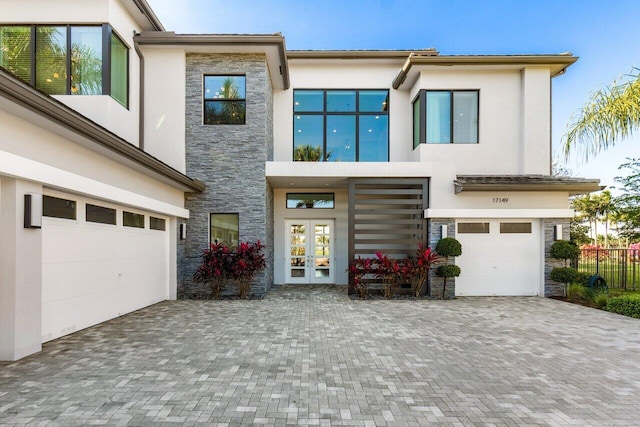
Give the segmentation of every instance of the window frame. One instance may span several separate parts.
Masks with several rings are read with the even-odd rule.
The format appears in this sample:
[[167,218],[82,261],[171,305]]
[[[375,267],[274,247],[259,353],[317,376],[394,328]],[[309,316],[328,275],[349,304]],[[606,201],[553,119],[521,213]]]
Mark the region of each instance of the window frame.
[[[358,89],[350,88],[297,88],[293,90],[293,99],[295,100],[296,91],[321,91],[323,99],[322,104],[322,111],[295,111],[295,101],[293,102],[292,115],[292,159],[294,159],[296,147],[295,145],[296,125],[295,120],[297,115],[304,116],[318,116],[322,117],[322,130],[323,134],[322,143],[322,158],[320,161],[325,162],[329,161],[326,156],[327,148],[327,118],[330,116],[353,116],[355,119],[355,128],[354,132],[355,140],[355,160],[352,162],[360,162],[360,116],[387,116],[387,141],[386,160],[378,162],[385,163],[389,162],[390,154],[390,90],[387,88],[362,88]],[[330,111],[327,109],[328,103],[328,92],[348,92],[352,90],[355,94],[355,111]],[[386,92],[386,111],[360,111],[360,92],[377,92],[375,91]]]
[[[215,215],[234,215],[237,219],[237,234],[235,242],[235,246],[232,241],[228,246],[233,248],[238,246],[240,242],[240,212],[209,212],[208,222],[209,228],[209,244],[215,244],[212,234],[212,220]],[[223,241],[218,243],[224,243]]]
[[[72,68],[71,64],[72,60],[72,28],[83,27],[95,27],[101,29],[101,65],[102,69],[101,74],[101,95],[108,95],[125,108],[129,110],[130,90],[130,54],[131,48],[117,32],[113,28],[109,23],[62,24],[18,24],[10,23],[8,24],[0,24],[0,27],[26,27],[30,29],[29,53],[30,59],[30,75],[27,83],[37,89],[37,61],[36,54],[37,48],[36,37],[38,28],[49,27],[57,27],[65,29],[66,44],[65,53],[65,60],[66,64],[65,69],[66,77],[65,82],[66,88],[64,94],[57,95],[77,96],[71,90],[72,72]],[[112,34],[123,45],[127,52],[126,59],[126,81],[127,85],[126,92],[126,100],[125,105],[111,95],[111,40]]]
[[[331,192],[287,192],[286,195],[285,205],[286,209],[294,209],[292,210],[301,209],[335,209],[335,193]],[[315,203],[311,206],[306,205],[302,206],[289,207],[290,196],[294,196],[294,195],[331,196],[326,200],[331,202],[331,206],[315,206]],[[303,201],[303,198],[294,198],[292,197],[291,200],[298,200]]]
[[[480,143],[480,89],[420,89],[412,101],[412,130],[413,149],[415,150],[420,144],[437,145],[457,144],[460,145],[474,145]],[[427,92],[445,92],[449,94],[450,103],[449,108],[449,133],[451,142],[427,142]],[[455,124],[454,117],[455,106],[454,97],[454,93],[468,93],[473,92],[477,94],[476,116],[477,116],[476,142],[456,142],[454,136],[454,128]],[[418,129],[419,135],[416,143],[416,127],[414,110],[416,102],[419,103]]]
[[[65,220],[77,221],[78,217],[78,201],[50,195],[44,194],[42,204],[42,216],[49,218],[55,218]],[[71,216],[62,216],[50,211],[50,206],[47,206],[48,202],[52,202],[54,198],[58,202],[65,202],[68,206],[71,202],[72,207],[67,206],[68,209],[74,210]]]
[[[226,125],[239,126],[246,125],[247,115],[247,74],[238,74],[226,73],[224,74],[203,74],[202,83],[202,124],[208,126],[217,126]],[[242,123],[207,123],[206,118],[206,102],[238,102],[240,101],[244,103],[244,117]],[[206,81],[207,77],[240,77],[244,78],[244,98],[211,98],[206,96]]]

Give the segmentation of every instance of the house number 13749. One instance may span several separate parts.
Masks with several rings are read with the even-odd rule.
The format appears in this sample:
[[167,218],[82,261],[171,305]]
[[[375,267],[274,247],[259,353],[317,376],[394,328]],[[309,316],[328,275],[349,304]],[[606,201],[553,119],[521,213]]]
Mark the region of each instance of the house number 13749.
[[495,197],[492,199],[493,203],[497,203],[499,204],[504,203],[508,203],[509,202],[509,198],[503,198]]

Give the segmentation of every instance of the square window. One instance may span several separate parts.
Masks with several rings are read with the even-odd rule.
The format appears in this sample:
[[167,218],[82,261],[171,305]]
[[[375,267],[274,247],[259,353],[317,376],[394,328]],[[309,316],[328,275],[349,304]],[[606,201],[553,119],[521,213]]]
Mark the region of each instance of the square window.
[[421,90],[415,100],[413,106],[413,144],[414,150],[420,143],[435,144],[476,144],[479,140],[479,90],[462,90],[458,91],[446,90]]
[[235,213],[210,213],[210,243],[222,243],[230,247],[238,247],[239,231],[239,214]]
[[245,124],[246,116],[246,76],[215,76],[209,75],[204,77],[204,124]]

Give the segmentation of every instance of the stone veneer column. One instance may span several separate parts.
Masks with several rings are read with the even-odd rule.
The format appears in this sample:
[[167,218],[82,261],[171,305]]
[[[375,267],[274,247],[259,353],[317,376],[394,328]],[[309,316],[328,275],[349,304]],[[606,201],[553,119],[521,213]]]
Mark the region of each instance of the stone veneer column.
[[[204,193],[187,195],[185,203],[191,217],[187,221],[187,238],[178,243],[178,280],[183,289],[191,290],[196,289],[192,277],[200,262],[201,253],[209,245],[209,213],[239,213],[239,240],[252,242],[258,240],[266,245],[267,268],[258,278],[251,290],[255,295],[264,295],[273,283],[273,192],[265,176],[265,162],[273,159],[273,128],[272,87],[265,56],[258,54],[186,54],[186,173],[203,181],[207,185]],[[203,75],[246,75],[246,125],[203,125]]]
[[555,240],[555,231],[554,226],[559,224],[562,225],[562,240],[569,240],[570,236],[569,226],[570,222],[568,218],[555,218],[551,219],[543,219],[544,245],[544,297],[557,296],[565,296],[565,284],[555,282],[550,279],[550,272],[555,267],[564,267],[564,261],[556,259],[550,258],[549,253],[551,247]]
[[[455,237],[455,219],[449,218],[431,218],[427,220],[428,236],[428,241],[429,247],[433,250],[435,250],[436,245],[441,238],[440,234],[442,225],[447,225],[447,237]],[[435,298],[442,298],[444,279],[435,275],[435,268],[429,273],[429,296]],[[451,299],[455,297],[455,278],[447,278],[446,295],[446,299]]]

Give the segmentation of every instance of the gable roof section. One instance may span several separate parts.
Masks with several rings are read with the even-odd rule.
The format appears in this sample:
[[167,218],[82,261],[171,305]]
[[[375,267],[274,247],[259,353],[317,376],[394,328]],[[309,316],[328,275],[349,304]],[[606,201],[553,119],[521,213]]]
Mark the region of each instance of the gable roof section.
[[229,53],[265,53],[273,84],[279,89],[288,89],[290,85],[285,39],[280,33],[270,34],[176,34],[172,32],[147,31],[134,36],[134,42],[141,46],[168,46],[183,47],[188,52]]
[[604,187],[600,185],[599,179],[590,179],[574,177],[567,177],[540,175],[497,175],[493,176],[479,175],[458,175],[454,181],[455,193],[457,194],[464,191],[565,191],[572,195],[583,194],[602,190]]
[[137,147],[131,144],[52,97],[32,87],[0,68],[0,96],[51,122],[68,130],[88,141],[94,151],[107,152],[119,159],[133,164],[137,169],[146,174],[184,191],[191,192],[202,192],[205,187],[203,183],[187,176],[176,170]]

